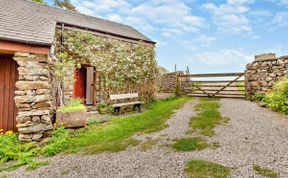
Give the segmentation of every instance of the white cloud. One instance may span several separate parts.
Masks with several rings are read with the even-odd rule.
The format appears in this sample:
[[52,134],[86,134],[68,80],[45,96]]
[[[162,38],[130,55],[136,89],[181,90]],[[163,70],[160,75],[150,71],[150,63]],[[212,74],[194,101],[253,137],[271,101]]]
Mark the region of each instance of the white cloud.
[[208,47],[212,45],[216,40],[216,39],[215,37],[211,37],[203,35],[200,35],[196,40],[199,44],[200,42],[200,45],[204,47]]
[[273,23],[279,26],[279,27],[283,27],[288,26],[288,12],[279,12],[275,14],[273,21]]
[[80,12],[96,16],[100,16],[106,19],[127,24],[139,29],[140,30],[147,33],[150,33],[156,29],[152,26],[158,26],[158,32],[163,34],[167,36],[171,35],[176,34],[180,35],[187,32],[196,32],[205,25],[204,24],[205,20],[202,18],[191,14],[191,8],[185,4],[185,0],[149,0],[136,3],[132,3],[132,1],[126,0],[83,0],[72,0],[72,1]]
[[227,3],[229,4],[233,4],[233,5],[237,4],[241,4],[252,3],[255,1],[253,0],[228,0]]
[[208,65],[236,65],[234,64],[244,65],[246,64],[253,59],[253,55],[248,55],[243,52],[241,51],[243,50],[225,49],[222,49],[214,51],[209,51],[202,53],[198,54],[197,57],[198,61],[199,61]]
[[117,14],[111,14],[107,16],[107,18],[108,20],[120,23],[124,21],[123,20],[121,16]]
[[281,3],[287,5],[288,5],[288,0],[281,0]]
[[202,8],[206,10],[211,11],[213,14],[213,20],[215,24],[216,24],[219,31],[227,33],[229,33],[250,32],[252,29],[250,22],[250,21],[247,16],[247,12],[249,11],[248,5],[247,4],[254,2],[250,0],[228,0],[227,3],[218,5],[218,6],[212,3],[207,3],[202,5]]

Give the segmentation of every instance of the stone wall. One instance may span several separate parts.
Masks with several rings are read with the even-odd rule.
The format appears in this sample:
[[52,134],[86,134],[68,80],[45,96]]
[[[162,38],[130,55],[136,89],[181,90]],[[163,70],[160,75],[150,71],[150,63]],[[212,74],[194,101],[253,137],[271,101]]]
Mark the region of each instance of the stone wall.
[[179,71],[175,72],[173,72],[164,74],[161,76],[160,81],[159,92],[164,93],[175,93],[176,85],[177,76],[180,74],[184,74],[183,72]]
[[[184,75],[184,72],[182,71],[176,71],[178,72],[167,73],[162,75],[160,79],[160,81],[159,92],[166,93],[174,93],[176,92],[176,88],[177,76],[180,75]],[[192,81],[188,78],[184,77],[180,77],[182,78],[179,78],[179,94],[186,94],[190,92],[192,88]]]
[[280,78],[284,76],[288,76],[288,56],[284,56],[282,57],[276,58],[275,54],[271,53],[268,54],[256,55],[254,60],[253,62],[246,65],[246,78],[247,92],[248,96],[252,97],[257,93],[263,93],[267,91],[272,88],[275,82]]
[[51,104],[52,100],[51,87],[51,75],[48,68],[50,68],[47,55],[39,55],[27,53],[15,53],[14,59],[19,65],[18,72],[19,70],[19,79],[16,83],[15,99],[16,106],[18,109],[18,114],[16,118],[19,135],[19,140],[23,142],[40,141],[47,137],[51,135],[51,131],[53,128],[51,121]]

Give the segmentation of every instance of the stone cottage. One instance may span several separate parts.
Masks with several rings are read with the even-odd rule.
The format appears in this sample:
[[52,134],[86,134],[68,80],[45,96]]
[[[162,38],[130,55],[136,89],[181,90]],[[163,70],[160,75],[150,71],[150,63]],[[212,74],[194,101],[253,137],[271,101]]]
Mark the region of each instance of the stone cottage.
[[[154,42],[130,26],[120,24],[70,11],[39,4],[26,0],[0,0],[0,129],[18,131],[20,140],[25,142],[32,141],[40,141],[51,134],[52,126],[51,120],[53,111],[57,104],[53,92],[53,69],[52,65],[57,59],[57,53],[63,44],[64,39],[63,34],[67,31],[76,31],[86,33],[93,34],[95,37],[120,43],[126,49],[127,46],[134,46],[141,43],[154,50],[155,42]],[[85,98],[85,104],[93,106],[97,103],[100,95],[97,86],[98,81],[97,74],[97,67],[91,63],[80,63],[81,67],[76,71],[71,71],[72,84],[64,86],[65,90],[64,92],[65,98],[70,98],[74,96]],[[154,62],[154,58],[147,58],[147,60]],[[133,50],[125,50],[132,53]],[[74,82],[73,78],[78,78]],[[116,48],[118,51],[123,49]]]

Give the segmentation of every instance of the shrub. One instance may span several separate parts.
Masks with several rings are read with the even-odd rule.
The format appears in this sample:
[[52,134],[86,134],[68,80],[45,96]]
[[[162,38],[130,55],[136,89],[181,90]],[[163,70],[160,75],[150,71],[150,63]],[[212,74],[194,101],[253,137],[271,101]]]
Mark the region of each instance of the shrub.
[[254,97],[255,100],[258,101],[262,101],[264,99],[265,95],[266,94],[260,93],[256,93]]
[[279,81],[275,83],[272,90],[266,93],[263,99],[263,100],[267,105],[268,106],[282,112],[286,114],[288,114],[288,78],[286,77],[284,77],[279,80]]
[[51,156],[55,155],[60,152],[66,149],[67,149],[68,145],[71,143],[70,136],[69,132],[63,127],[61,127],[59,128],[54,130],[52,134],[52,136],[47,145],[44,146],[41,151],[43,155],[47,156]]
[[17,161],[10,164],[8,164],[4,166],[0,167],[0,172],[5,171],[7,171],[15,169],[19,166],[32,163],[33,162],[33,158],[39,153],[40,148],[36,146],[36,143],[34,142],[22,144],[20,143],[16,134],[11,131],[8,131],[4,134],[1,130],[0,135],[0,163],[6,162],[12,160]]
[[98,111],[99,109],[100,114],[105,114],[113,112],[113,108],[104,102],[100,102],[98,106]]

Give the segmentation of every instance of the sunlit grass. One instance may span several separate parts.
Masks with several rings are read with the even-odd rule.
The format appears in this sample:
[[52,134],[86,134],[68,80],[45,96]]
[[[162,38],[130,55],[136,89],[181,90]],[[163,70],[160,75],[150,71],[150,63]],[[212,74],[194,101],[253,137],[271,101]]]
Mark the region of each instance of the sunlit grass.
[[210,146],[207,144],[206,140],[202,138],[198,137],[193,137],[191,138],[185,138],[177,139],[173,140],[176,142],[173,144],[173,148],[178,151],[196,151],[202,150]]
[[273,170],[266,168],[264,168],[258,165],[254,165],[253,168],[256,173],[265,177],[273,178],[277,178],[279,175],[278,173]]
[[187,162],[186,165],[185,171],[188,177],[193,178],[227,178],[230,174],[231,169],[222,165],[203,160],[191,160]]
[[170,97],[170,98],[162,100],[151,105],[151,109],[141,113],[130,116],[118,117],[113,119],[109,122],[89,130],[79,135],[72,139],[72,144],[68,149],[67,147],[67,152],[77,152],[82,151],[88,153],[98,153],[107,151],[110,152],[115,152],[119,151],[124,150],[129,146],[135,145],[140,143],[138,141],[131,138],[134,134],[139,133],[144,133],[155,132],[167,127],[165,123],[167,119],[169,119],[173,112],[172,111],[182,106],[190,98],[184,97]]

